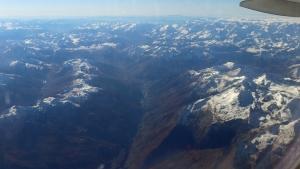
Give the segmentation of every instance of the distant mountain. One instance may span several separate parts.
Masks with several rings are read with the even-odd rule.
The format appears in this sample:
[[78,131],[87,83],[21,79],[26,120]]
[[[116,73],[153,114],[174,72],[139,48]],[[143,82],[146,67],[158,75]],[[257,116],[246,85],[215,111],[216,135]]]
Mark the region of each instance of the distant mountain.
[[299,119],[299,64],[299,45],[300,23],[294,20],[255,19],[203,18],[184,20],[176,20],[176,16],[170,16],[162,20],[140,21],[113,21],[94,19],[88,20],[0,20],[0,134],[0,168],[127,168],[131,169],[150,168],[273,168],[278,167],[288,168],[299,156],[294,147],[298,142]]

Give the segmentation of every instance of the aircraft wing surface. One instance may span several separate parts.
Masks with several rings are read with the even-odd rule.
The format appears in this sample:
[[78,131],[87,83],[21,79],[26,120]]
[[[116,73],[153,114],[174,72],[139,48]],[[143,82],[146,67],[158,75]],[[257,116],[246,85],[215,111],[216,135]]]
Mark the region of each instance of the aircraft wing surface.
[[250,9],[266,13],[279,15],[296,17],[300,17],[300,0],[245,0],[240,3],[240,6]]

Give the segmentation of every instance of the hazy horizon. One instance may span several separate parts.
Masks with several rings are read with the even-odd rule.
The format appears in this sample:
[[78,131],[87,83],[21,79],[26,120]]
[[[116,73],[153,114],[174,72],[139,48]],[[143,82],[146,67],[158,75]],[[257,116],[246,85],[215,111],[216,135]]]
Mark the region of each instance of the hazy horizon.
[[242,0],[228,0],[225,2],[221,0],[204,0],[200,1],[192,0],[159,0],[150,1],[140,0],[138,1],[134,0],[100,0],[102,1],[92,0],[81,1],[79,0],[63,0],[65,1],[54,0],[50,1],[46,0],[41,1],[37,0],[27,0],[26,3],[21,0],[12,0],[8,1],[0,2],[0,17],[90,17],[113,16],[159,16],[172,15],[195,16],[234,16],[238,17],[245,16],[267,16],[264,14],[239,7],[239,2]]

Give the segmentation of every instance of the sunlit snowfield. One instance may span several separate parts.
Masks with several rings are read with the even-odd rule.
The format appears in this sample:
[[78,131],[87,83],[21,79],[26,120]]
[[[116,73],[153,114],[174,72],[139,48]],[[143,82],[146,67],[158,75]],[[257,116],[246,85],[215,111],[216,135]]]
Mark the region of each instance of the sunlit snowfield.
[[106,18],[43,20],[0,20],[0,112],[0,146],[0,168],[127,168],[131,169],[152,168],[289,168],[299,156],[298,142],[300,113],[300,38],[300,23],[297,19],[271,18],[192,18],[172,16],[160,18]]

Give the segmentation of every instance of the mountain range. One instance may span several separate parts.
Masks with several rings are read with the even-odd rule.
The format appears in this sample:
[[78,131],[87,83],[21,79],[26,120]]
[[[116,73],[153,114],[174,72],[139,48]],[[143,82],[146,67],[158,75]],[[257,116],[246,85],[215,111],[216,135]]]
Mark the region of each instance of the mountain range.
[[192,18],[187,20],[139,21],[111,21],[98,19],[80,20],[0,20],[0,113],[0,163],[0,168],[127,168],[131,169],[154,168],[290,168],[299,158],[298,144],[300,99],[300,70],[299,43],[300,24],[297,20],[267,18],[253,19],[225,18]]

